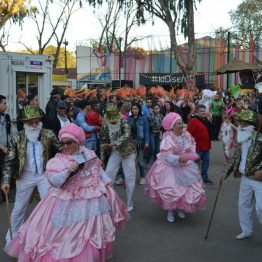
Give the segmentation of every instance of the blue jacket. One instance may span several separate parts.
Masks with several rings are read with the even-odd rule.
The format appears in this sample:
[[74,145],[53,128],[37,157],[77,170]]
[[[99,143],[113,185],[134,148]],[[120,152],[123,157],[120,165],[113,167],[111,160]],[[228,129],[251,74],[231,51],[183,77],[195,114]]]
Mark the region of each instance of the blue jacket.
[[86,121],[85,118],[85,116],[83,112],[81,110],[77,115],[76,120],[76,124],[82,128],[85,132],[87,132],[91,133],[91,136],[86,140],[92,141],[96,140],[95,126],[89,126]]
[[[137,122],[136,121],[137,127],[136,125],[137,131],[137,135],[135,138],[134,136],[132,137],[136,140],[143,140],[145,144],[149,144],[149,127],[147,118],[144,116],[139,116]],[[132,126],[134,122],[134,118],[133,116],[129,116],[129,118],[128,120],[132,131]]]

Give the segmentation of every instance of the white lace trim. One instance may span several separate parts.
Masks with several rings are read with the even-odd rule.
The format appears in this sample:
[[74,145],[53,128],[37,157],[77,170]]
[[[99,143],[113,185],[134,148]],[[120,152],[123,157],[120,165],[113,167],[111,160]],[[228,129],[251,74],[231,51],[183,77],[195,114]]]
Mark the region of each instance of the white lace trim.
[[60,201],[57,203],[55,208],[51,217],[52,222],[55,228],[57,229],[65,227],[69,227],[76,223],[79,223],[88,219],[94,216],[100,216],[98,215],[108,214],[110,211],[110,207],[106,198],[103,195],[102,197],[88,200]]

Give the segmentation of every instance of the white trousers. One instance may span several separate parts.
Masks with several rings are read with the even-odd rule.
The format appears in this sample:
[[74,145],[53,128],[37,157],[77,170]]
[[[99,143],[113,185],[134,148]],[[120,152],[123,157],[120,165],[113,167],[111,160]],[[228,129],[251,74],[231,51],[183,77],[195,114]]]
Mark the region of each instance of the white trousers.
[[258,220],[262,225],[262,182],[250,179],[245,176],[242,176],[240,185],[239,196],[239,200],[238,204],[239,210],[239,220],[242,231],[246,236],[250,236],[252,234],[253,230],[253,217],[254,207],[255,207]]
[[[21,225],[24,223],[25,215],[31,196],[35,187],[37,187],[40,195],[41,199],[45,196],[48,190],[49,186],[47,179],[44,175],[33,174],[29,172],[24,172],[21,177],[20,179],[16,180],[16,192],[14,208],[13,209],[11,215],[12,237],[14,238],[16,235]],[[10,238],[10,233],[9,230],[6,236],[6,242],[9,243],[11,239]]]
[[107,164],[106,171],[105,171],[112,181],[114,184],[115,178],[122,162],[122,164],[125,180],[127,199],[127,203],[128,207],[132,207],[133,205],[133,194],[135,189],[136,173],[136,167],[135,163],[136,157],[136,153],[133,153],[129,155],[123,157],[118,153],[114,151],[112,151],[112,152],[109,159]]

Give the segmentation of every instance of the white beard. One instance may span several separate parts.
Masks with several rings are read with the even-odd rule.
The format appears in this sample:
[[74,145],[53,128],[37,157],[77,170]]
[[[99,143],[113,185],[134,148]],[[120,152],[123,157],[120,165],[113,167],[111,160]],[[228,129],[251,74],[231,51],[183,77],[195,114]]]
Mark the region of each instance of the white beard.
[[254,126],[250,125],[249,126],[242,128],[239,126],[238,129],[237,138],[237,142],[241,144],[249,140],[252,136],[254,128]]
[[40,132],[42,128],[42,122],[39,122],[39,123],[38,127],[35,128],[31,127],[26,124],[24,124],[24,128],[26,137],[30,142],[34,143],[38,141]]

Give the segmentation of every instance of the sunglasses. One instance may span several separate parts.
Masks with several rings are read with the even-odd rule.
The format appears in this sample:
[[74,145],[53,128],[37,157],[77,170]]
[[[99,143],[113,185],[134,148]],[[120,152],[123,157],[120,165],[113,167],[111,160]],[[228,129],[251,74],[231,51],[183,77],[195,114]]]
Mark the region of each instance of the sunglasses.
[[69,140],[67,141],[62,141],[59,143],[63,146],[68,145],[66,146],[70,146],[73,142],[74,143],[76,142],[73,140]]

